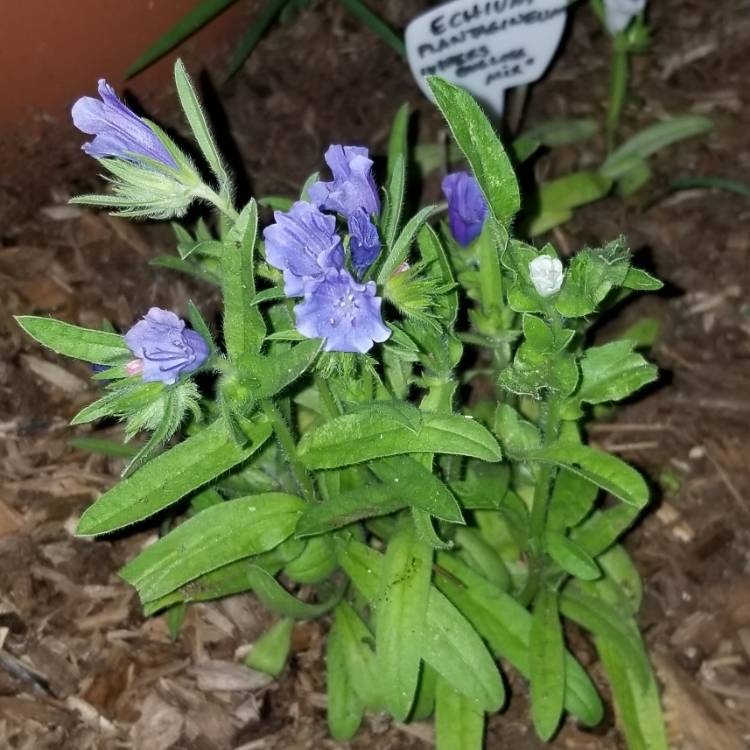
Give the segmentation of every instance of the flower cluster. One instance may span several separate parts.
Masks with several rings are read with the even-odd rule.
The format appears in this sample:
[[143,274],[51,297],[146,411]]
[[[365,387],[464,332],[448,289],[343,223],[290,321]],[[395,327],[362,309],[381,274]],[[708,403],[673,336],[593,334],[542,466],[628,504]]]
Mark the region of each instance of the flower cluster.
[[[382,322],[381,298],[377,296],[375,282],[358,283],[379,254],[381,246],[378,230],[372,219],[380,214],[380,201],[372,173],[372,163],[365,148],[332,144],[324,156],[333,176],[332,182],[316,182],[308,189],[310,201],[297,201],[288,212],[274,212],[275,222],[266,228],[263,233],[268,264],[283,272],[285,294],[289,297],[304,297],[303,301],[295,307],[296,328],[305,337],[324,339],[324,351],[366,353],[376,343],[389,339],[390,331]],[[346,268],[346,254],[334,214],[341,216],[348,226],[351,267],[357,279]]]

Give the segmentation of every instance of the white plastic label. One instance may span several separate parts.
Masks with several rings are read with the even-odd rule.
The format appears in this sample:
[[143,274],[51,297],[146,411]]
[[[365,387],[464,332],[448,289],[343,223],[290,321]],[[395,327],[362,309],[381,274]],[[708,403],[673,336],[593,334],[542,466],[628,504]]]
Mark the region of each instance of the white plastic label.
[[452,0],[413,19],[407,28],[405,37],[408,59],[413,74],[423,92],[432,98],[424,76],[437,75],[463,87],[498,114],[502,114],[505,90],[538,80],[545,72],[559,44],[565,25],[567,6],[566,0],[488,0],[477,2],[466,0]]

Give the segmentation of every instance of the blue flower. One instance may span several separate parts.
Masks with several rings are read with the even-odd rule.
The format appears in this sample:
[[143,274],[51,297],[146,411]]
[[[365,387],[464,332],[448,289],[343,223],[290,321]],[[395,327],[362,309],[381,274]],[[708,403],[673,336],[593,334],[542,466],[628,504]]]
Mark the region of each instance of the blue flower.
[[174,384],[180,376],[197,370],[206,360],[209,354],[209,346],[200,334],[185,327],[185,322],[174,313],[170,311],[152,307],[144,317],[125,334],[125,342],[137,359],[128,370],[133,373],[142,373],[142,379],[147,382],[160,381],[168,385]]
[[324,338],[324,351],[367,353],[375,343],[387,340],[392,333],[383,323],[381,313],[381,298],[375,296],[376,286],[372,280],[366,284],[357,283],[347,271],[330,269],[321,281],[311,281],[306,284],[304,301],[295,307],[296,327],[301,334],[309,338]]
[[325,153],[325,160],[331,170],[334,179],[330,182],[316,182],[309,189],[310,199],[320,208],[342,214],[348,218],[359,209],[363,209],[367,215],[380,215],[380,202],[376,185],[372,173],[373,163],[365,147],[331,145]]
[[488,207],[483,195],[475,178],[467,172],[457,172],[447,175],[442,182],[442,189],[448,201],[448,217],[450,230],[454,238],[461,246],[466,247],[481,233],[488,211]]
[[263,233],[266,250],[266,258],[269,264],[283,272],[285,284],[284,292],[288,296],[302,296],[304,292],[304,283],[306,279],[319,280],[323,278],[327,270],[343,268],[344,252],[340,237],[336,234],[336,222],[335,217],[324,214],[309,202],[295,202],[288,212],[275,211],[275,223],[265,228]]
[[98,81],[98,91],[102,101],[92,97],[82,97],[75,102],[72,109],[72,118],[75,126],[84,133],[95,135],[94,140],[81,146],[84,152],[96,158],[117,157],[130,161],[139,162],[139,157],[145,157],[169,167],[177,168],[177,164],[169,152],[146,122],[135,114],[119,100],[114,90],[103,78]]
[[357,274],[361,276],[372,264],[379,255],[381,248],[381,243],[377,228],[372,222],[363,209],[359,209],[348,217],[348,227],[350,235],[350,245],[352,264]]

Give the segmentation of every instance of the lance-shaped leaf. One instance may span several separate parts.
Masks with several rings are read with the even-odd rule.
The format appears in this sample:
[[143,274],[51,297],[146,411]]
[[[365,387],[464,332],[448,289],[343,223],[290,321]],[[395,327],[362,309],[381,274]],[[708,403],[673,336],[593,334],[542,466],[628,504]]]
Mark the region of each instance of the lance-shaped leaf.
[[402,420],[381,411],[369,411],[344,415],[331,420],[307,433],[299,443],[299,457],[309,469],[337,468],[379,458],[409,453],[438,453],[468,456],[492,462],[499,461],[502,456],[496,440],[482,425],[470,418],[458,415],[423,414],[421,425],[414,429],[405,426]]
[[290,618],[282,618],[267,631],[253,644],[252,649],[246,658],[245,663],[250,668],[278,677],[286,664],[291,649],[294,621]]
[[617,457],[580,444],[573,443],[566,440],[560,440],[550,446],[525,452],[521,457],[526,460],[547,462],[572,471],[609,492],[627,504],[642,508],[647,504],[649,497],[648,487],[641,474]]
[[253,364],[253,358],[260,350],[265,334],[265,325],[261,314],[257,306],[253,304],[255,289],[253,266],[253,258],[257,229],[257,206],[252,199],[245,208],[230,231],[225,242],[221,260],[222,278],[222,289],[224,301],[224,336],[227,352],[230,360],[242,369],[250,369]]
[[327,637],[326,662],[327,712],[328,723],[331,734],[336,741],[345,742],[352,738],[359,728],[364,715],[364,704],[353,688],[352,679],[346,660],[346,651],[337,625],[335,621]]
[[175,64],[174,73],[176,87],[181,104],[194,136],[202,153],[219,182],[222,189],[227,194],[231,192],[230,179],[213,136],[204,111],[199,101],[192,82],[182,62],[179,58]]
[[[532,615],[510,595],[504,593],[451,554],[438,553],[438,571],[444,570],[450,576],[438,575],[435,582],[439,588],[471,623],[497,656],[507,659],[523,676],[530,676],[531,663],[530,646]],[[570,653],[565,652],[565,682],[564,705],[567,710],[587,726],[595,726],[602,720],[604,709],[593,683],[579,663]]]
[[586,581],[595,580],[601,577],[602,573],[595,560],[582,548],[563,534],[549,530],[545,539],[546,548],[550,556],[563,570],[571,575]]
[[336,607],[335,616],[336,627],[344,649],[347,668],[355,691],[367,708],[373,711],[380,711],[383,707],[383,677],[379,670],[379,665],[372,647],[375,641],[374,636],[358,614],[347,602],[342,602]]
[[435,704],[435,723],[436,745],[439,750],[482,750],[484,733],[484,713],[476,708],[473,702],[457,691],[443,678],[438,676],[436,685]]
[[627,739],[630,750],[668,750],[669,746],[661,705],[658,684],[647,662],[647,658],[641,642],[640,657],[648,665],[648,679],[645,687],[629,660],[628,654],[622,652],[617,643],[600,636],[595,638],[595,644],[603,665],[613,694],[618,721]]
[[520,192],[512,165],[494,128],[472,96],[463,89],[435,76],[428,76],[427,81],[459,147],[466,157],[487,201],[491,213],[497,222],[506,228],[520,208]]
[[130,477],[119,483],[100,498],[83,514],[76,531],[78,535],[87,536],[107,533],[140,521],[162,510],[245,460],[263,445],[271,433],[271,425],[264,419],[252,421],[242,420],[242,429],[247,437],[247,443],[240,448],[232,438],[223,420],[216,421],[203,430],[154,459]]
[[587,349],[580,361],[581,371],[581,386],[573,398],[585,402],[594,404],[623,399],[658,377],[657,367],[647,362],[639,353],[633,351],[636,343],[627,339]]
[[[433,586],[430,590],[426,615],[426,636],[420,645],[422,658],[450,683],[458,691],[471,700],[478,709],[490,712],[496,711],[504,704],[505,693],[502,681],[495,662],[475,630],[450,601]],[[383,555],[367,545],[352,540],[340,546],[339,557],[341,565],[359,592],[370,602],[374,601],[380,592],[383,575]]]
[[15,319],[25,332],[41,344],[60,354],[95,364],[112,364],[122,362],[133,357],[122,336],[114,333],[84,328],[49,318],[33,316],[16,316]]
[[530,635],[530,680],[532,717],[535,728],[540,738],[546,742],[552,737],[560,722],[564,704],[565,682],[565,653],[563,636],[558,607],[558,596],[556,591],[546,588],[542,588],[536,598],[533,610]]
[[376,654],[385,690],[384,698],[389,711],[399,721],[405,720],[409,713],[416,693],[419,675],[421,644],[427,636],[425,628],[426,612],[430,588],[432,557],[432,547],[418,540],[412,524],[406,523],[390,541],[384,558],[381,591],[375,603]]
[[277,614],[283,616],[301,620],[317,618],[329,611],[339,602],[343,593],[343,588],[334,591],[327,600],[316,604],[304,602],[292,595],[265,569],[257,565],[250,565],[248,572],[248,577],[256,595],[266,607]]
[[200,576],[242,558],[260,554],[277,546],[292,534],[304,504],[299,498],[281,493],[269,493],[229,501],[209,508],[185,522],[154,544],[148,547],[121,571],[121,576],[138,590],[141,600],[145,602],[159,598]]

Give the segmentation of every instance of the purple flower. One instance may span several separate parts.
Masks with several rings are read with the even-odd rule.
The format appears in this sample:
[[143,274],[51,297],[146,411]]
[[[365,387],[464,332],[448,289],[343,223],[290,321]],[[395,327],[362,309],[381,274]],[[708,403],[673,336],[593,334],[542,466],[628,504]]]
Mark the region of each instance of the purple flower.
[[481,233],[484,222],[488,212],[488,207],[477,181],[473,176],[466,172],[458,172],[447,175],[442,182],[442,189],[448,201],[448,214],[450,230],[454,238],[461,246],[466,247]]
[[176,169],[177,164],[169,152],[146,122],[136,115],[119,100],[114,90],[103,78],[98,81],[98,91],[102,101],[92,97],[82,97],[75,102],[72,109],[72,118],[75,126],[82,132],[96,136],[92,141],[81,146],[84,152],[96,158],[109,157],[118,157],[129,161],[138,162],[140,157],[145,157]]
[[193,372],[205,362],[209,354],[209,346],[199,333],[185,328],[185,322],[172,312],[155,307],[152,307],[145,316],[126,333],[124,338],[127,345],[137,358],[131,369],[132,373],[142,372],[142,377],[145,382],[160,381],[168,385],[174,384],[182,374]]
[[325,160],[331,170],[334,179],[330,182],[316,182],[309,189],[310,198],[318,207],[340,213],[349,218],[357,209],[364,209],[367,215],[380,215],[380,202],[377,189],[371,172],[373,164],[365,147],[331,145],[325,153]]
[[344,253],[340,238],[337,234],[335,217],[324,214],[309,202],[295,202],[288,212],[274,211],[275,223],[265,228],[263,234],[266,247],[266,259],[271,266],[283,271],[285,286],[284,291],[287,296],[302,296],[304,292],[304,283],[306,279],[323,279],[326,271],[330,269],[340,269],[343,265]]
[[325,338],[324,351],[367,353],[375,343],[387,340],[392,332],[383,324],[381,313],[381,298],[375,296],[376,286],[372,280],[366,284],[357,283],[347,271],[330,269],[321,282],[307,282],[304,301],[295,307],[296,327],[301,334],[309,338]]
[[381,247],[381,243],[377,229],[363,209],[359,209],[348,217],[348,227],[350,235],[350,247],[353,267],[358,275],[364,273],[371,265],[379,255]]

